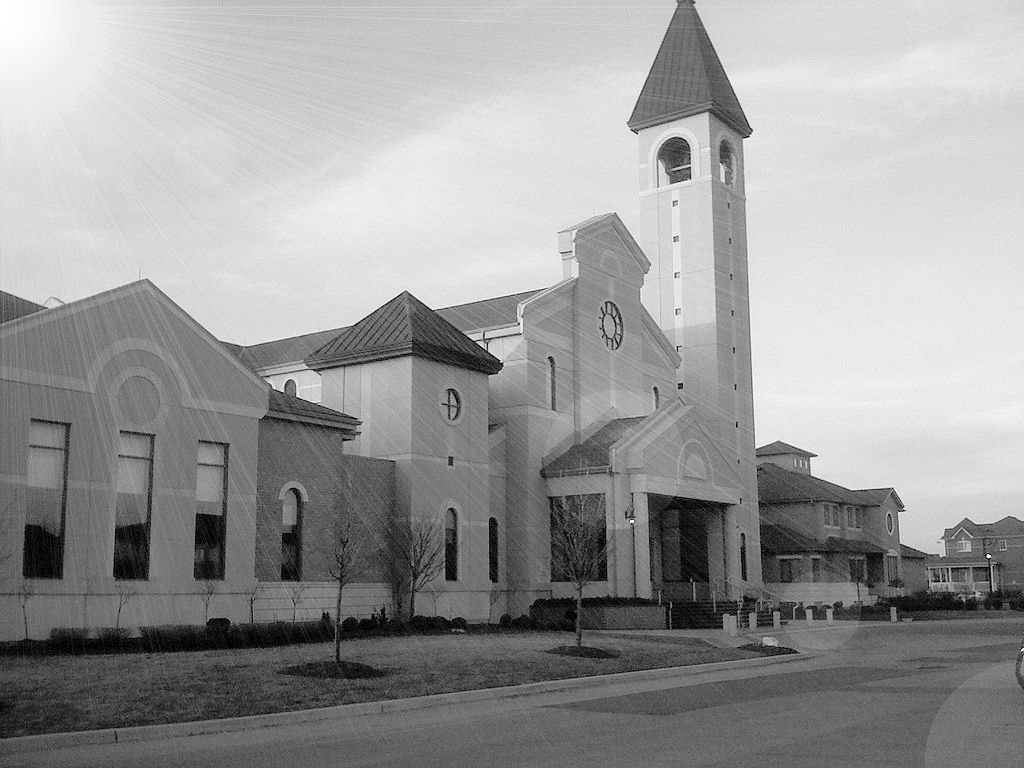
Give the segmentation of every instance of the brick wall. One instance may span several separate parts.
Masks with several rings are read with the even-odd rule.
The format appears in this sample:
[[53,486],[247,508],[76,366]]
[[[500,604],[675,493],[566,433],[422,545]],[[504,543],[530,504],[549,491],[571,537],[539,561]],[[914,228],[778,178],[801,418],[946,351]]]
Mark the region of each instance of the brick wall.
[[387,525],[393,513],[395,466],[391,461],[344,455],[342,434],[339,430],[265,417],[260,423],[257,493],[256,579],[261,582],[281,582],[282,490],[294,487],[302,499],[300,528],[302,581],[323,582],[331,579],[327,569],[328,552],[333,520],[340,514],[352,515],[355,538],[360,548],[362,568],[355,581],[364,584],[390,582],[389,568],[384,555]]

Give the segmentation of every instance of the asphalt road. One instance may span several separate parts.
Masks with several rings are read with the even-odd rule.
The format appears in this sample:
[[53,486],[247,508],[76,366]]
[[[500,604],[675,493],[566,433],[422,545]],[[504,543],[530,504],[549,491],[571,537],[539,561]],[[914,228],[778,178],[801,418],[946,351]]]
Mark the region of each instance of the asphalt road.
[[184,766],[318,768],[322,766],[399,766],[417,768],[485,765],[571,768],[575,766],[743,766],[951,768],[1024,768],[1024,695],[1013,678],[1013,663],[1024,628],[1020,619],[887,625],[849,625],[777,635],[781,643],[810,651],[807,659],[684,679],[666,688],[654,682],[530,696],[231,733],[0,756],[4,768],[46,766],[162,768]]

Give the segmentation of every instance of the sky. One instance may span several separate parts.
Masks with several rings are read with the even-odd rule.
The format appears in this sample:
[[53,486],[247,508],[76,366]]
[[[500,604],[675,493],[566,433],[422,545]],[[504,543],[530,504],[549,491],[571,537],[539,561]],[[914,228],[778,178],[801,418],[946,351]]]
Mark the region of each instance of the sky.
[[[36,301],[77,299],[145,276],[221,340],[247,344],[351,324],[406,288],[434,308],[551,285],[562,278],[556,233],[595,214],[616,211],[635,232],[638,214],[636,138],[625,125],[675,7],[674,0],[347,2],[141,2],[119,5],[68,0],[0,0],[0,289]],[[755,132],[744,145],[757,443],[782,440],[815,453],[813,474],[851,488],[894,487],[907,508],[901,520],[902,542],[933,553],[946,526],[1024,516],[1024,146],[1024,5],[1017,0],[771,0],[698,0],[697,8]]]

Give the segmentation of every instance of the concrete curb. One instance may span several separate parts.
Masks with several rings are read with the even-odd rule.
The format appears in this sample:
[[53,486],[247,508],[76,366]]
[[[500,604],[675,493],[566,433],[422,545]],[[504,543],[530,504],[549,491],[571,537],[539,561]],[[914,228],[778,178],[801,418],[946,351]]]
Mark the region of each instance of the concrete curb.
[[410,698],[350,704],[321,708],[223,719],[15,737],[0,739],[0,756],[29,752],[97,745],[118,744],[314,723],[327,720],[406,711],[484,701],[516,698],[545,693],[559,693],[656,680],[666,682],[688,677],[698,678],[733,669],[751,668],[812,658],[813,654],[799,652],[791,654],[691,665],[531,683],[522,685],[447,693]]

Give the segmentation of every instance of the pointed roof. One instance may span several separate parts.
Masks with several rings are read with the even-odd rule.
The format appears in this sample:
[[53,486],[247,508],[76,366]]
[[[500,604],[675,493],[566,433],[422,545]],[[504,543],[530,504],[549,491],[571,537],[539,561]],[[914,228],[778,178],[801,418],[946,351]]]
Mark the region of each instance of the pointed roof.
[[458,329],[409,293],[405,291],[322,346],[305,359],[306,365],[313,370],[318,370],[411,355],[488,374],[494,374],[501,370],[503,363],[472,341]]
[[615,418],[587,439],[574,445],[543,467],[541,471],[542,476],[549,477],[578,474],[591,474],[597,471],[608,471],[611,466],[610,449],[648,416]]
[[755,454],[757,457],[778,455],[789,455],[793,454],[810,458],[816,457],[818,455],[796,447],[782,441],[776,441],[760,447],[756,449]]
[[268,394],[268,410],[265,418],[292,421],[337,429],[343,431],[345,440],[353,440],[359,433],[358,429],[361,421],[347,414],[271,388]]
[[38,304],[6,292],[0,290],[0,324],[13,319],[45,309],[43,305]]
[[680,118],[709,111],[746,138],[751,135],[752,130],[716,52],[691,0],[678,0],[677,8],[628,123],[633,132]]
[[758,495],[760,503],[767,504],[806,501],[825,501],[853,505],[863,505],[872,503],[857,492],[813,476],[788,470],[771,463],[762,463],[757,466]]

